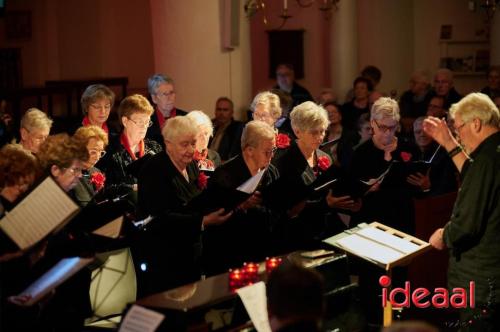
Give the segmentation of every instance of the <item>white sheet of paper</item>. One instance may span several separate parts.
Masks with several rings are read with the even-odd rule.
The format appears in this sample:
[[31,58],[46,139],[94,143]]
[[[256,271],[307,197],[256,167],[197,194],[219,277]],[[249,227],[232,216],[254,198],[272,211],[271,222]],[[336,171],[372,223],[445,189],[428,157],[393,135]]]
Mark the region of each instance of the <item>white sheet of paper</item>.
[[258,282],[258,283],[238,289],[237,293],[240,297],[249,316],[255,328],[259,332],[272,332],[269,323],[267,309],[267,301],[266,290],[264,282]]
[[263,169],[258,171],[256,175],[253,176],[238,187],[237,186],[237,190],[250,194],[254,193],[262,178],[266,170],[266,168]]
[[363,256],[372,260],[385,264],[395,261],[403,257],[403,254],[393,249],[377,243],[371,241],[356,234],[352,234],[341,239],[336,242],[347,250],[359,256]]
[[393,235],[387,233],[379,229],[372,227],[366,227],[356,232],[356,233],[382,243],[400,251],[402,251],[407,254],[417,251],[420,247],[413,243]]
[[127,313],[120,326],[119,332],[154,332],[165,318],[166,317],[162,314],[154,311],[137,305],[133,305]]
[[74,215],[79,209],[78,205],[62,190],[52,178],[48,177],[39,185],[10,212],[0,221],[0,226],[9,237],[22,249],[30,247],[42,239],[51,232],[57,228],[72,215]]
[[392,164],[389,165],[389,166],[379,177],[370,179],[367,181],[359,180],[363,183],[367,185],[371,186],[378,182],[381,183],[390,170],[392,166]]
[[32,297],[25,305],[30,306],[38,301],[72,276],[95,259],[91,258],[71,257],[63,259],[38,279],[20,294],[18,295],[27,295]]

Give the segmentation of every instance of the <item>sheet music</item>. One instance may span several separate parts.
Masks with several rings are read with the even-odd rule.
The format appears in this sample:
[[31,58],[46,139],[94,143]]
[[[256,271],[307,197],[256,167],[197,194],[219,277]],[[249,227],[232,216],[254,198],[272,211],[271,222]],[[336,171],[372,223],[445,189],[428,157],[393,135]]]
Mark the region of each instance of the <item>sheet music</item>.
[[71,257],[63,259],[60,261],[53,267],[32,284],[19,295],[25,295],[32,297],[25,305],[30,306],[37,302],[84,267],[94,260],[94,258]]
[[57,184],[51,177],[48,177],[39,185],[10,212],[0,221],[0,226],[4,231],[22,250],[35,244],[42,239],[79,210],[78,206]]
[[390,170],[392,166],[392,162],[389,166],[379,177],[370,179],[367,181],[359,180],[363,183],[367,185],[371,186],[378,182],[381,183]]
[[[359,256],[365,257],[371,260],[385,264],[389,264],[389,263],[397,260],[404,256],[404,254],[393,249],[377,243],[356,234],[352,234],[341,239],[337,241],[337,245],[338,244],[347,250]],[[328,242],[328,239],[324,241]]]
[[121,325],[118,331],[121,332],[154,332],[165,318],[166,317],[162,314],[154,311],[137,305],[133,305],[127,313],[121,324]]
[[336,182],[339,179],[334,179],[332,180],[327,182],[315,188],[314,187],[314,191],[318,191],[332,183]]
[[362,229],[355,233],[369,238],[403,252],[407,254],[417,251],[420,247],[413,243],[393,235],[387,233],[379,229],[372,227],[366,227]]
[[97,229],[92,232],[94,234],[111,238],[116,239],[120,234],[123,222],[123,216],[121,216],[116,219]]
[[240,297],[249,316],[255,328],[259,332],[272,332],[269,323],[267,309],[267,300],[265,284],[262,281],[255,284],[238,289],[237,292]]
[[266,170],[266,168],[263,169],[258,171],[256,175],[253,176],[238,187],[237,186],[237,190],[250,194],[254,193],[262,178]]

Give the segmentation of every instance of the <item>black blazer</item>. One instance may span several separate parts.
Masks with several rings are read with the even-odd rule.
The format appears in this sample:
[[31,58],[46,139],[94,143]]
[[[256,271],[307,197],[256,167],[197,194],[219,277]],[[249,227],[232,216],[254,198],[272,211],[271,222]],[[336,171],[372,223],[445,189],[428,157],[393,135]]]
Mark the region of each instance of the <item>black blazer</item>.
[[[233,121],[229,124],[224,133],[217,151],[219,154],[222,161],[228,160],[237,155],[241,153],[241,137],[244,126],[244,123],[240,122],[241,121],[231,120]],[[218,127],[214,127],[214,137],[217,132]],[[210,147],[213,138],[212,138],[209,144]]]
[[[152,125],[148,129],[146,135],[146,137],[158,143],[163,149],[164,150],[165,149],[163,137],[161,133],[161,129],[160,126],[156,112],[157,112],[156,108],[155,107],[155,111],[151,116],[150,121],[152,121]],[[176,116],[183,116],[187,114],[187,112],[183,110],[179,109],[176,108]]]
[[139,173],[138,182],[138,214],[141,219],[149,215],[156,217],[150,223],[132,248],[138,281],[138,294],[142,296],[172,288],[195,281],[200,277],[200,241],[203,215],[185,206],[190,200],[201,192],[197,183],[199,172],[196,162],[191,162],[187,168],[189,181],[179,172],[165,152],[160,152],[147,161]]

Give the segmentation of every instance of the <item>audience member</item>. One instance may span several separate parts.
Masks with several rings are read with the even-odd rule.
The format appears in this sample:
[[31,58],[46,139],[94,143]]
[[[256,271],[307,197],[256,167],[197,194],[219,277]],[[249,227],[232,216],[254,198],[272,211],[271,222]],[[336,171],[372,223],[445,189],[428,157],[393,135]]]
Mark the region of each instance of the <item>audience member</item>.
[[313,98],[308,90],[299,84],[295,80],[295,73],[293,65],[288,63],[282,63],[277,66],[276,71],[276,75],[277,85],[274,87],[290,94],[292,98],[293,102],[292,107],[293,107],[306,101],[313,101]]
[[488,71],[488,85],[481,90],[481,93],[483,93],[489,96],[492,100],[496,98],[496,97],[500,97],[500,66],[491,66]]
[[271,329],[274,332],[317,332],[321,331],[325,308],[324,297],[324,282],[322,276],[313,269],[307,269],[294,263],[289,262],[285,262],[275,269],[270,275],[266,284],[267,306],[268,316]]
[[444,97],[435,95],[437,96],[432,96],[428,104],[427,109],[426,116],[431,116],[439,118],[445,118],[448,110],[444,108],[445,101]]
[[401,123],[403,131],[406,134],[411,133],[413,123],[415,119],[426,114],[427,106],[429,102],[431,89],[430,84],[430,80],[426,72],[422,71],[417,71],[412,74],[409,83],[409,89],[403,93],[399,101],[399,105],[401,114]]
[[25,149],[29,150],[32,154],[37,154],[38,151],[41,144],[46,140],[49,135],[51,127],[53,122],[45,113],[38,109],[34,108],[29,108],[23,116],[21,120],[20,127],[21,125],[20,131],[21,139],[20,143]]
[[146,137],[156,142],[164,148],[164,143],[162,135],[162,129],[164,124],[167,119],[177,116],[186,115],[187,112],[177,108],[175,105],[176,99],[175,85],[173,79],[168,76],[161,74],[155,74],[148,79],[148,91],[155,106],[154,112],[151,116],[151,121],[152,125],[148,128]]
[[444,108],[448,110],[451,105],[459,101],[463,97],[454,89],[453,75],[452,71],[448,69],[444,68],[437,69],[434,79],[434,86],[433,95],[435,95],[443,97],[445,101]]
[[240,140],[243,127],[243,123],[234,119],[234,105],[232,100],[227,97],[219,97],[216,102],[215,109],[215,119],[213,120],[214,126],[214,135],[209,144],[209,148],[218,152],[222,161],[228,160],[237,155],[241,152]]
[[350,130],[354,130],[358,119],[362,115],[360,114],[369,113],[369,94],[373,91],[373,87],[371,81],[363,77],[359,77],[354,80],[353,84],[354,90],[354,96],[352,100],[344,104],[341,109],[342,117],[343,121],[342,123],[345,128]]

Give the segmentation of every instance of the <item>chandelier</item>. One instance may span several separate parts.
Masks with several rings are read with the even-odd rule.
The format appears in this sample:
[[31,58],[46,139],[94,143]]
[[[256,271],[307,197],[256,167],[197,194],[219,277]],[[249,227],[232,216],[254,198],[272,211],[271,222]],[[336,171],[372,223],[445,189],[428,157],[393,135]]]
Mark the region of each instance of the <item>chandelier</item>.
[[[316,3],[319,10],[322,12],[325,19],[328,20],[331,18],[332,12],[338,10],[338,4],[340,0],[290,0],[291,2],[295,1],[300,8],[305,8],[312,7]],[[266,26],[269,25],[268,15],[265,0],[246,0],[245,3],[244,8],[247,18],[252,18],[258,11],[262,11],[263,22]],[[288,19],[292,18],[288,11],[289,0],[283,0],[283,4],[279,15],[277,15],[281,20],[280,25],[275,29],[281,29],[286,23]]]

